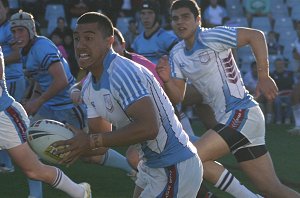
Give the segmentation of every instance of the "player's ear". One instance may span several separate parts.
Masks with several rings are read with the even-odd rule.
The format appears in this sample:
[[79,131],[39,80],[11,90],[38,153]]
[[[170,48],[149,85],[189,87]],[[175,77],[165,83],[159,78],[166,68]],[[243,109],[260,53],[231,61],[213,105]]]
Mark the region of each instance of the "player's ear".
[[199,14],[196,18],[196,22],[199,23],[200,27],[201,25],[201,16]]
[[107,36],[106,40],[109,47],[112,46],[112,45],[114,41],[114,36],[113,35],[108,37]]

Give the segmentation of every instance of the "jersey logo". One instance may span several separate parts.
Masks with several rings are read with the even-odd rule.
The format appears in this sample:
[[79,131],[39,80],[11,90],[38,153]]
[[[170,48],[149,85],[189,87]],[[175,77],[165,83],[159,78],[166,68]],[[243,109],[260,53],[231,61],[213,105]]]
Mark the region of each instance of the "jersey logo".
[[104,98],[106,109],[110,112],[114,111],[113,110],[113,104],[111,99],[110,94],[106,94],[105,93]]
[[203,52],[199,54],[200,59],[201,63],[206,63],[210,61],[210,57],[208,53],[209,52]]
[[183,68],[187,65],[184,63],[180,63],[179,66],[181,68]]

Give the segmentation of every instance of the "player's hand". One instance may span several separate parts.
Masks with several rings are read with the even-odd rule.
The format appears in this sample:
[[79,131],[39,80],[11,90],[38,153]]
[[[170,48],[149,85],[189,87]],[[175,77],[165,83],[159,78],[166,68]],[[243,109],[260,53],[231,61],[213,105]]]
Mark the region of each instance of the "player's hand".
[[36,115],[36,113],[41,106],[42,105],[38,99],[34,99],[26,101],[26,103],[23,103],[25,111],[27,112],[28,116],[33,116],[35,113]]
[[72,89],[70,93],[70,97],[72,100],[74,104],[81,104],[82,102],[82,98],[81,91],[79,89],[73,88],[75,89]]
[[59,161],[60,164],[65,164],[68,166],[74,163],[74,162],[88,151],[90,150],[90,145],[89,138],[88,134],[81,130],[70,125],[66,124],[66,125],[70,130],[74,132],[74,137],[68,140],[60,141],[54,143],[53,146],[56,147],[63,147],[63,149],[58,149],[57,153],[55,154],[65,154],[65,155],[62,160]]
[[274,100],[277,95],[278,91],[277,85],[276,84],[274,80],[269,76],[265,76],[258,79],[258,82],[256,88],[256,92],[255,97],[257,97],[258,98],[262,93],[266,98],[268,100]]
[[158,75],[160,78],[164,83],[168,82],[171,78],[170,75],[171,71],[170,66],[168,60],[168,56],[165,55],[161,57],[158,62],[156,66],[156,70],[158,74]]

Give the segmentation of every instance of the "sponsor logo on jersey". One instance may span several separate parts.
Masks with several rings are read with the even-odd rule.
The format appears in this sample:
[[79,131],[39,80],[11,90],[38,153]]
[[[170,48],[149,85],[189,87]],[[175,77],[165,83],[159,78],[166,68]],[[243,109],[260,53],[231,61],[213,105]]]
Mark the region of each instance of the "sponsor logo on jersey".
[[110,94],[106,94],[105,93],[104,98],[106,109],[110,112],[114,111],[113,110],[113,104],[111,99]]
[[209,52],[203,52],[199,54],[200,59],[201,63],[206,63],[210,61],[210,57],[208,53]]

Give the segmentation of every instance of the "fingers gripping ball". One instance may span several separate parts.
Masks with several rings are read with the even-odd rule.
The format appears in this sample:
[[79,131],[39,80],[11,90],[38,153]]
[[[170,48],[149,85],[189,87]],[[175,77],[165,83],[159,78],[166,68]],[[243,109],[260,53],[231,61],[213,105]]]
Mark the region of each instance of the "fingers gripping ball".
[[69,153],[63,154],[58,154],[60,155],[55,154],[55,150],[56,151],[63,147],[59,147],[57,148],[50,145],[57,141],[63,140],[67,140],[73,137],[74,136],[73,132],[62,123],[57,121],[46,119],[42,119],[44,120],[39,120],[35,122],[28,128],[26,133],[27,137],[27,141],[30,146],[35,153],[42,159],[48,162],[52,163],[57,164],[59,160],[61,160],[64,156],[68,154]]

